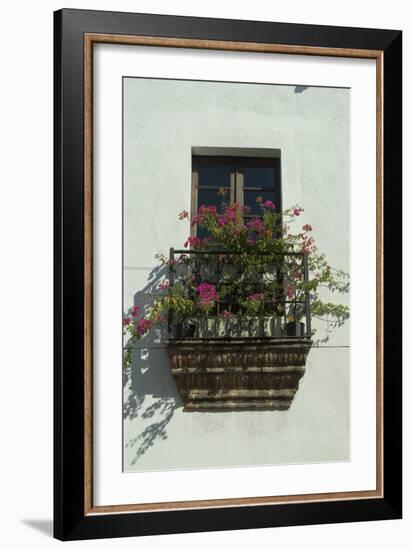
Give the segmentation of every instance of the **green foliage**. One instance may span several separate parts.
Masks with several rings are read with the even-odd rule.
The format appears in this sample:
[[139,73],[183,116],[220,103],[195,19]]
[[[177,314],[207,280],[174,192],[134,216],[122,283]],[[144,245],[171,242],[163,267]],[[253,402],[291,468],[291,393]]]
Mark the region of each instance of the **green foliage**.
[[[138,339],[155,326],[165,322],[165,315],[172,312],[178,319],[207,317],[214,314],[217,302],[236,304],[235,310],[221,312],[222,316],[234,316],[245,319],[265,315],[286,315],[287,322],[300,320],[306,313],[305,299],[309,296],[312,316],[326,321],[328,334],[332,328],[341,326],[349,317],[349,310],[347,306],[322,300],[323,294],[344,294],[349,292],[349,275],[343,271],[332,268],[323,253],[318,252],[312,233],[312,226],[306,224],[293,231],[303,211],[298,205],[279,213],[270,201],[263,202],[258,199],[261,204],[261,216],[244,221],[245,209],[234,203],[224,204],[220,213],[214,206],[201,206],[198,213],[191,218],[191,225],[205,230],[208,236],[202,239],[190,235],[184,245],[192,250],[202,250],[202,255],[184,254],[176,260],[171,261],[164,255],[156,256],[161,266],[168,266],[175,275],[175,283],[171,288],[165,280],[159,284],[159,293],[152,306],[146,306],[141,319],[134,310],[125,314],[124,331],[132,341]],[[219,261],[221,276],[219,288],[210,283],[203,283],[191,274],[199,273],[200,256],[203,270],[214,266],[214,262]],[[178,217],[183,220],[190,218],[184,210]],[[178,276],[182,268],[185,275],[183,279]],[[307,268],[308,280],[303,275]],[[224,254],[216,253],[224,250]]]

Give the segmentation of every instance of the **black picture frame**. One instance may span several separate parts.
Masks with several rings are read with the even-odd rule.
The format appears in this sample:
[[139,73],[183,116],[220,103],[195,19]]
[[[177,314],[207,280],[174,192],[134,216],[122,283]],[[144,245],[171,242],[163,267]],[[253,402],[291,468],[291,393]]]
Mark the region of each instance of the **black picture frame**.
[[[54,536],[61,540],[68,540],[224,530],[391,519],[402,518],[402,374],[401,370],[402,338],[398,321],[401,317],[402,259],[402,218],[401,201],[402,165],[402,32],[397,30],[372,29],[141,14],[64,9],[54,13],[54,135],[55,139],[54,158],[54,291],[55,295],[54,318],[55,327],[54,350]],[[86,514],[84,502],[85,486],[84,327],[84,33],[96,33],[291,45],[311,47],[380,50],[383,55],[383,181],[384,210],[383,243],[385,252],[383,270],[384,345],[383,360],[383,494],[382,498],[348,499],[323,502],[301,502],[273,504],[123,513]]]

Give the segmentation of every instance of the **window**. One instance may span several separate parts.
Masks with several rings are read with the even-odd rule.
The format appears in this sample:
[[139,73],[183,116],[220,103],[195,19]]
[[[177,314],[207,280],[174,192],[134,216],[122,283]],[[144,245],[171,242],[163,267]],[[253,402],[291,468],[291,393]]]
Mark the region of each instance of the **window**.
[[[236,202],[243,206],[248,207],[244,215],[245,220],[261,216],[261,209],[256,199],[260,196],[265,201],[269,200],[275,203],[277,212],[281,210],[280,158],[241,157],[223,156],[192,156],[192,214],[197,212],[200,205],[215,205],[220,212],[223,202]],[[199,227],[197,236],[204,237],[205,230]],[[226,194],[218,193],[219,189],[224,189]]]

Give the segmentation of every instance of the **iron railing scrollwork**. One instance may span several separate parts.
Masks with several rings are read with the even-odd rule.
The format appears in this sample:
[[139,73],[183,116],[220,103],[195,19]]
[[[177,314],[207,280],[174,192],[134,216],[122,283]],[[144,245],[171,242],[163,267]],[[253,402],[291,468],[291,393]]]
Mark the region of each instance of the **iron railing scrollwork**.
[[[308,290],[309,277],[308,254],[304,252],[260,253],[229,252],[222,250],[176,250],[171,247],[169,255],[169,287],[176,292],[178,284],[181,295],[195,302],[199,299],[198,292],[199,286],[205,283],[214,286],[218,298],[206,314],[198,313],[191,316],[191,320],[196,326],[195,337],[201,337],[201,327],[207,326],[209,335],[219,336],[219,329],[213,330],[213,321],[216,327],[225,322],[230,327],[226,331],[226,336],[245,334],[236,324],[244,327],[249,323],[272,324],[272,329],[262,330],[262,326],[255,331],[254,335],[286,338],[292,335],[285,329],[292,321],[304,325],[303,333],[299,336],[311,339],[311,313],[310,294]],[[183,319],[170,312],[168,322],[168,330],[170,339],[176,334],[175,328]],[[256,312],[251,312],[250,298],[257,298]]]

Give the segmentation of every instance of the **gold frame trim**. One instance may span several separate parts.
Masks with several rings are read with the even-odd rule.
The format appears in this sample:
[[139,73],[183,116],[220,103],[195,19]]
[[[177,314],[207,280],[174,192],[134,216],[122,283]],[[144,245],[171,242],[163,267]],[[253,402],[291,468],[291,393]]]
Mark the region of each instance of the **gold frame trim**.
[[[84,437],[84,511],[86,515],[176,510],[292,503],[383,498],[383,312],[383,116],[383,51],[339,48],[329,48],[274,44],[223,41],[126,35],[85,33],[84,38],[84,270],[84,410],[85,414]],[[149,46],[250,52],[341,57],[367,58],[376,60],[376,249],[376,310],[377,319],[376,350],[377,354],[376,369],[376,490],[279,496],[256,497],[117,505],[94,506],[93,501],[93,300],[93,83],[93,47],[94,43],[102,43]]]

